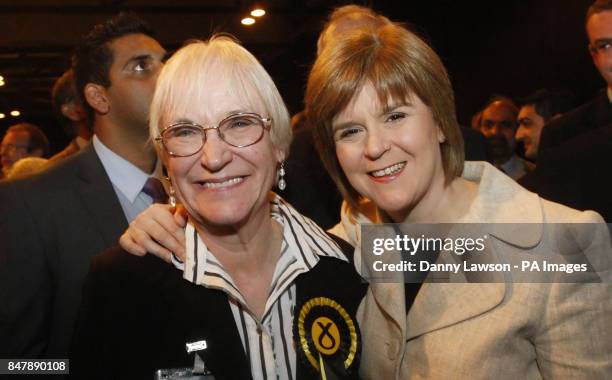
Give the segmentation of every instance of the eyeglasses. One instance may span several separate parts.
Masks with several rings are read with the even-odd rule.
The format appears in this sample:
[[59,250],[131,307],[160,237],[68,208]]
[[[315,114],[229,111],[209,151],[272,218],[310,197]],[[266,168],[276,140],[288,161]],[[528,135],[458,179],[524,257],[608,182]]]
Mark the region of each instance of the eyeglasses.
[[224,119],[216,126],[204,127],[198,124],[189,122],[177,122],[165,128],[155,140],[161,142],[168,154],[175,157],[187,157],[198,153],[203,147],[206,140],[206,132],[212,129],[216,130],[220,138],[226,143],[234,147],[241,148],[250,146],[260,141],[265,131],[270,129],[272,118],[263,118],[254,113],[236,113]]
[[595,54],[606,54],[612,52],[612,41],[608,39],[604,39],[602,40],[598,40],[593,44],[589,44],[589,48],[592,53]]

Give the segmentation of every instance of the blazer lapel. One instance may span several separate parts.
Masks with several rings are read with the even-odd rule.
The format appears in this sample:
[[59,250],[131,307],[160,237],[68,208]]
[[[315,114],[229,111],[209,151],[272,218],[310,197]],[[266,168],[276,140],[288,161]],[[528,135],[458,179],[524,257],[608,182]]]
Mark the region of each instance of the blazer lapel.
[[182,278],[182,272],[173,269],[169,274],[168,280],[163,282],[163,294],[171,314],[171,319],[175,327],[179,328],[186,343],[190,343],[205,340],[208,347],[199,353],[206,366],[217,379],[251,379],[250,366],[229,305],[227,297],[223,292],[190,283]]
[[128,224],[111,182],[94,149],[92,143],[80,153],[79,161],[80,165],[76,174],[76,192],[85,209],[91,216],[90,223],[97,223],[96,229],[100,231],[107,246],[113,246],[117,244],[117,240],[123,231],[127,228]]
[[406,320],[406,339],[410,339],[421,335],[468,319],[484,313],[500,304],[503,300],[507,284],[501,283],[450,283],[446,284],[436,283],[424,283],[421,288],[409,313]]
[[[369,252],[364,255],[361,251],[361,247],[357,247],[355,255],[360,256],[363,263],[362,270],[362,275],[370,284],[370,288],[375,300],[379,307],[387,313],[393,322],[401,332],[403,337],[405,328],[406,316],[405,299],[404,276],[402,272],[384,272],[383,278],[373,272],[374,261],[380,261],[384,264],[399,264],[402,258],[401,254],[397,252],[387,252],[380,256],[376,256]],[[393,235],[395,231],[385,229],[385,234]],[[377,228],[377,232],[381,233],[383,231]]]

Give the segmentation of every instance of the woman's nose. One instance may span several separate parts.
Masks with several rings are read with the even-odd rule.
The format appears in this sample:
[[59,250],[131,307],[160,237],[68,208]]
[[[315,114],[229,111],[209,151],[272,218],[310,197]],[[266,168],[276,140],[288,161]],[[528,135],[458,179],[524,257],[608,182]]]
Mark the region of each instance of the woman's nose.
[[202,165],[208,170],[212,172],[219,171],[231,161],[232,157],[231,147],[220,138],[217,130],[209,129],[206,133],[206,138],[203,144],[201,157],[200,160]]
[[377,130],[368,133],[366,140],[365,151],[365,155],[370,159],[377,159],[382,156],[385,152],[389,150],[390,146],[390,142],[389,137],[384,132]]

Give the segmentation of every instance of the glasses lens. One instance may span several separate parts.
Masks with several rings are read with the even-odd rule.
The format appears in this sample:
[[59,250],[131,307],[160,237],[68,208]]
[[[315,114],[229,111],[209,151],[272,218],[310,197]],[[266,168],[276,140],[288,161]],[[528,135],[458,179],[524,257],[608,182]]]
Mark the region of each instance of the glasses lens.
[[170,154],[181,156],[188,156],[194,154],[201,149],[203,141],[203,130],[196,126],[189,124],[177,124],[164,131],[162,137],[166,148]]
[[259,141],[263,134],[264,129],[262,120],[258,117],[253,115],[239,115],[226,118],[219,126],[219,131],[224,141],[233,146],[240,147],[251,145]]

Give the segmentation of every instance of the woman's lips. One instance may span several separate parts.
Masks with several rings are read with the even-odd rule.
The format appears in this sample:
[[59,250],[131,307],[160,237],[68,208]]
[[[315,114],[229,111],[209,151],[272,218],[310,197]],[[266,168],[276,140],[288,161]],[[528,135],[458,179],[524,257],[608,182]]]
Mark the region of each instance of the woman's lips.
[[210,179],[197,182],[202,188],[207,189],[215,190],[226,189],[237,186],[245,181],[246,176],[237,176],[233,177],[228,177],[217,179]]
[[386,167],[381,169],[368,172],[369,177],[374,181],[384,183],[389,182],[393,180],[399,176],[405,167],[407,161],[403,161]]

